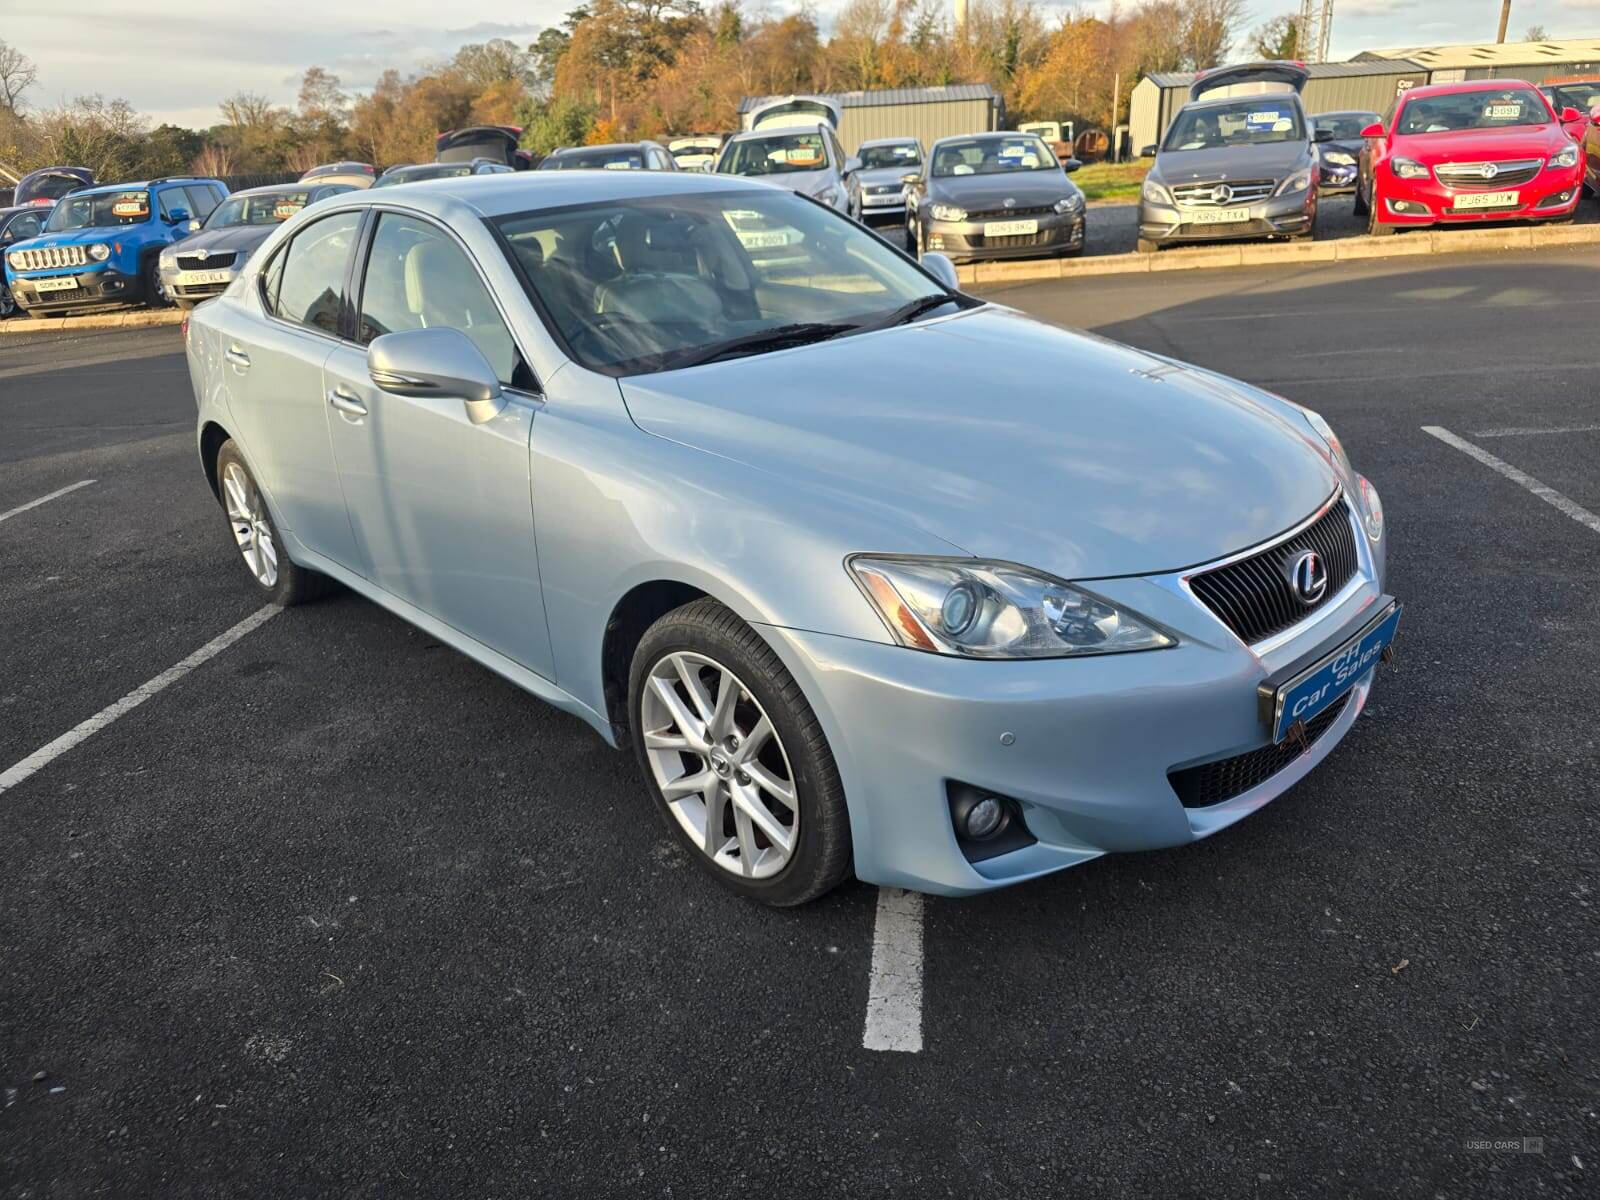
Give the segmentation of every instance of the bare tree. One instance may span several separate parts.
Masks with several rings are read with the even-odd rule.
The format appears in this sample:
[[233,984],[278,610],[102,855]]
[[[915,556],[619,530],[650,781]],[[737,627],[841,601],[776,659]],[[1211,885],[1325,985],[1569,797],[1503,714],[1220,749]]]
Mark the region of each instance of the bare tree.
[[1186,60],[1191,69],[1202,70],[1219,65],[1224,60],[1247,13],[1245,0],[1187,0],[1183,10],[1184,26],[1183,47]]
[[232,154],[227,147],[214,143],[208,143],[194,159],[191,168],[197,175],[208,177],[222,177],[235,173],[235,165]]
[[35,82],[37,75],[35,64],[19,50],[0,39],[0,107],[15,113],[20,106],[23,93]]

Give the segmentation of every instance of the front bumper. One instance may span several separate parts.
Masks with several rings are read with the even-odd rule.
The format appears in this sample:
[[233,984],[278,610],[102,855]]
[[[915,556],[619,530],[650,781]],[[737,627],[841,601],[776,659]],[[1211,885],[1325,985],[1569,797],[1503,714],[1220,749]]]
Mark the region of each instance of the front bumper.
[[906,204],[904,191],[890,194],[875,196],[863,195],[861,217],[863,222],[872,225],[904,225],[906,215]]
[[[127,275],[107,265],[78,270],[59,270],[22,273],[12,272],[10,276],[12,295],[19,306],[26,310],[39,310],[50,312],[95,308],[139,302],[143,299],[141,281],[137,275]],[[41,291],[38,285],[40,280],[70,278],[76,285],[69,290]]]
[[1474,195],[1474,191],[1448,188],[1434,180],[1401,180],[1389,175],[1378,180],[1377,189],[1382,222],[1388,226],[1423,227],[1439,224],[1471,224],[1489,222],[1560,219],[1571,216],[1581,199],[1584,168],[1581,164],[1569,169],[1543,171],[1531,181],[1504,190],[1518,193],[1517,205],[1490,209],[1461,210],[1456,207],[1457,198]]
[[1007,218],[998,216],[959,222],[940,221],[927,217],[925,224],[925,249],[945,254],[957,262],[998,259],[1040,257],[1078,252],[1084,248],[1086,231],[1086,213],[1080,212],[1060,214],[1052,213],[1036,217],[1037,233],[991,237],[984,234],[984,225]]
[[1248,206],[1248,220],[1223,225],[1198,223],[1199,208],[1156,204],[1141,197],[1139,212],[1139,238],[1161,244],[1171,244],[1301,236],[1310,233],[1314,227],[1317,205],[1317,187],[1261,201]]
[[[1255,786],[1209,807],[1184,807],[1168,773],[1248,753],[1270,744],[1256,690],[1265,678],[1325,654],[1329,643],[1358,632],[1386,601],[1381,589],[1382,562],[1363,538],[1356,584],[1287,640],[1259,653],[1244,645],[1183,591],[1177,576],[1097,581],[1095,591],[1167,625],[1181,638],[1175,649],[1092,658],[1007,662],[961,660],[830,635],[767,627],[768,638],[803,687],[829,739],[849,801],[856,874],[865,881],[951,895],[976,893],[1048,874],[1111,852],[1145,850],[1189,844],[1227,827],[1285,792],[1328,756],[1360,715],[1373,683],[1370,672],[1357,683],[1343,707],[1306,751]],[[975,862],[964,852],[952,825],[947,787],[953,781],[1012,799],[1035,843]]]

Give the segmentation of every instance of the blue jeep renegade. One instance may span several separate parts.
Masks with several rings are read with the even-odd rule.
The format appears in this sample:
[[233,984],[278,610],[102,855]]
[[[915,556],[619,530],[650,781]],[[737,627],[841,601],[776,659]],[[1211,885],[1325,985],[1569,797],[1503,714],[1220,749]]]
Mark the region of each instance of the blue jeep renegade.
[[191,222],[203,220],[229,192],[220,180],[185,177],[96,187],[72,193],[58,201],[39,235],[10,247],[5,251],[5,273],[14,301],[32,317],[59,316],[70,312],[144,302],[157,307],[167,303],[158,268],[160,250],[191,232]]

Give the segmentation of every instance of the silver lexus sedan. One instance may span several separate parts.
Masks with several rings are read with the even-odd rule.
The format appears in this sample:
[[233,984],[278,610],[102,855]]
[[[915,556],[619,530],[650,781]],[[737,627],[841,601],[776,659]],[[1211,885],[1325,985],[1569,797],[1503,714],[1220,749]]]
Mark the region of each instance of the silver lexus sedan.
[[1060,870],[1106,853],[1189,843],[1223,829],[1289,789],[1330,753],[1361,713],[1400,616],[1384,587],[1385,531],[1380,500],[1319,415],[1237,381],[1040,322],[956,291],[949,261],[930,253],[921,265],[824,204],[759,183],[695,173],[549,172],[513,178],[464,178],[348,193],[301,212],[276,229],[221,298],[194,311],[184,331],[198,410],[197,450],[251,588],[271,603],[301,603],[337,580],[634,752],[652,805],[704,869],[743,896],[782,906],[818,897],[847,876],[946,894],[974,893]]

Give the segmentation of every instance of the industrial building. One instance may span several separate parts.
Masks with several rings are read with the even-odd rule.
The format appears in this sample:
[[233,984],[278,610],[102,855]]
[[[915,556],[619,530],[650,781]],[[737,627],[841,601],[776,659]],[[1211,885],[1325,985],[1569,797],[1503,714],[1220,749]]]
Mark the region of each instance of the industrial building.
[[1468,44],[1431,47],[1410,47],[1368,51],[1355,56],[1352,63],[1370,63],[1385,60],[1406,60],[1426,70],[1429,83],[1459,82],[1465,80],[1515,78],[1538,84],[1575,75],[1600,75],[1600,39],[1584,38],[1537,42]]
[[[917,137],[925,148],[940,138],[1006,128],[1003,98],[989,84],[955,84],[940,86],[898,88],[821,94],[839,104],[842,112],[839,138],[847,153],[854,154],[863,141],[891,137]],[[746,97],[739,106],[741,128],[748,128],[749,112],[780,97]]]
[[[1308,64],[1309,78],[1302,96],[1308,113],[1354,110],[1385,111],[1401,91],[1428,82],[1428,70],[1416,62],[1382,57],[1370,60]],[[1180,108],[1188,102],[1190,86],[1198,76],[1191,73],[1159,73],[1146,76],[1134,87],[1130,99],[1129,144],[1136,155],[1143,148],[1158,143]],[[1218,96],[1251,94],[1282,89],[1283,84],[1242,84],[1207,94]]]

